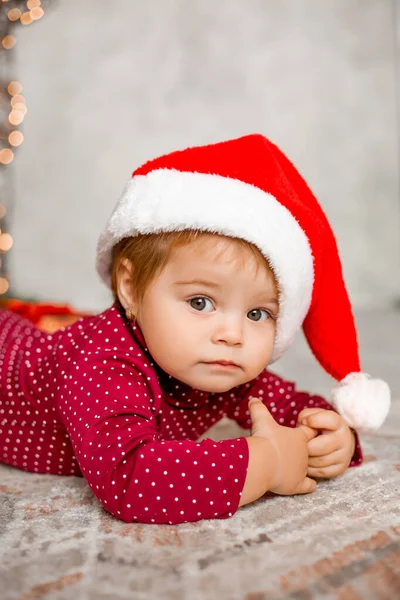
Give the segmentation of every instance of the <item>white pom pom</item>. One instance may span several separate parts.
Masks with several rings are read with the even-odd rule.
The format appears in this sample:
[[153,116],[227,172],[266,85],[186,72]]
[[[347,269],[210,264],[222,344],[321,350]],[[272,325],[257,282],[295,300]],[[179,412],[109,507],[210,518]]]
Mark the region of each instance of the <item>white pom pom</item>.
[[362,431],[373,431],[379,428],[383,423],[389,411],[390,405],[390,389],[386,382],[378,379],[373,379],[367,374],[359,372],[355,372],[347,375],[331,392],[331,402],[338,412],[345,420],[350,427]]

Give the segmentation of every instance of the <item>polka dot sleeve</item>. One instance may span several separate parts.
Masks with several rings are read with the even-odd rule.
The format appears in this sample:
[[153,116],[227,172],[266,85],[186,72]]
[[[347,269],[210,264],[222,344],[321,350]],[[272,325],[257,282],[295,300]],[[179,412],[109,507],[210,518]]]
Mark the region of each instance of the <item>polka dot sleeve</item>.
[[143,375],[122,359],[99,356],[85,363],[76,363],[60,391],[59,409],[71,440],[82,473],[96,496],[108,512],[127,522],[158,523],[178,523],[203,519],[228,518],[237,510],[245,480],[248,461],[248,446],[245,437],[217,442],[207,439],[200,442],[161,439],[158,429],[158,408]]
[[[237,388],[240,400],[227,416],[235,420],[243,429],[250,429],[251,425],[250,415],[247,408],[249,399],[253,396],[260,397],[278,423],[288,427],[295,427],[297,423],[297,416],[303,409],[319,407],[328,410],[336,410],[324,398],[304,392],[297,391],[294,383],[285,380],[265,369],[258,377],[251,382]],[[349,467],[360,466],[363,462],[363,455],[358,433],[352,429],[356,439],[356,448]]]

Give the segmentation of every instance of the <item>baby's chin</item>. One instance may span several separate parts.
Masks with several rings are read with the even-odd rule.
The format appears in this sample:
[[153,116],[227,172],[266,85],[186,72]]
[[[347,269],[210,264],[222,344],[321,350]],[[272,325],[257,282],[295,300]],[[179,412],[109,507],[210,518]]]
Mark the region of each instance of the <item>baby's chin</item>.
[[195,377],[191,378],[183,377],[185,378],[176,377],[183,383],[189,386],[194,389],[205,392],[210,393],[224,393],[246,382],[233,378],[221,377],[219,378],[215,377],[206,379]]

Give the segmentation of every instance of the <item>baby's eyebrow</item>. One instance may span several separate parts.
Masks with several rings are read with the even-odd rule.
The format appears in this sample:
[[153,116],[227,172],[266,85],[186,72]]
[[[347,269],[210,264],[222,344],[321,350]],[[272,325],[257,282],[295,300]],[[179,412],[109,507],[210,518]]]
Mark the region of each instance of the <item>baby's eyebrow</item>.
[[[193,279],[195,280],[179,281],[174,282],[174,285],[178,286],[181,285],[201,285],[217,289],[221,289],[222,285],[215,282],[199,279]],[[256,296],[259,301],[263,301],[271,303],[275,303],[279,307],[279,302],[276,297],[272,297],[263,293]]]
[[221,289],[222,285],[215,282],[208,281],[206,280],[196,279],[194,280],[182,281],[178,281],[173,284],[176,285],[202,285],[218,289]]
[[263,297],[259,297],[260,299],[260,301],[264,301],[268,303],[273,303],[279,306],[279,302],[277,298],[273,297],[261,296]]

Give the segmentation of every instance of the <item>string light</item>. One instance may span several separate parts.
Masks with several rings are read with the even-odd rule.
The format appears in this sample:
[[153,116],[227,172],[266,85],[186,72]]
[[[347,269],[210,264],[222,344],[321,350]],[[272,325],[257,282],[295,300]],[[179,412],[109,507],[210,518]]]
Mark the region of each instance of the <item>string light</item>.
[[14,157],[14,154],[12,150],[8,148],[7,148],[0,150],[0,163],[5,165],[11,163]]
[[30,13],[30,11],[27,11],[22,14],[20,18],[20,22],[24,25],[29,25],[31,22],[32,24],[32,17]]
[[2,45],[4,49],[8,50],[14,47],[16,43],[16,39],[14,36],[10,35],[6,35],[2,40]]
[[3,253],[7,252],[11,248],[13,244],[13,240],[11,235],[7,233],[1,233],[0,238],[0,252],[4,252]]
[[23,88],[20,82],[16,81],[12,81],[8,84],[7,89],[8,93],[12,96],[19,94],[20,94]]
[[10,103],[11,103],[12,106],[15,106],[16,103],[21,103],[25,104],[26,100],[24,96],[23,96],[19,93],[14,93]]
[[[2,108],[3,120],[0,124],[0,173],[15,159],[15,151],[24,141],[24,134],[17,128],[22,124],[27,112],[26,98],[22,95],[23,87],[19,81],[13,80],[7,83],[3,82],[3,89],[0,89],[0,102],[6,109]],[[9,30],[20,24],[27,26],[40,19],[46,14],[41,4],[47,4],[49,0],[42,2],[38,0],[0,0],[0,9],[6,12],[5,19],[0,19],[0,52],[11,52],[17,43],[17,37]],[[13,247],[13,237],[3,229],[7,229],[6,224],[2,220],[0,234],[0,255],[5,255]],[[4,272],[0,277],[0,296],[6,294],[9,290],[9,282]],[[0,221],[6,217],[6,206],[0,202]],[[4,268],[4,260],[0,257],[0,268]]]
[[22,132],[15,130],[9,134],[8,138],[9,144],[15,147],[19,146],[23,141],[24,139]]
[[9,10],[8,15],[9,20],[12,21],[17,21],[20,17],[22,13],[21,12],[18,8],[14,8],[14,9]]
[[30,12],[30,13],[32,20],[38,20],[43,17],[44,13],[43,9],[40,7],[34,7]]
[[9,282],[4,277],[0,277],[0,294],[2,295],[6,293],[8,291],[9,287]]
[[23,114],[17,111],[12,110],[9,114],[8,119],[11,124],[16,126],[21,124],[23,120],[24,116]]

